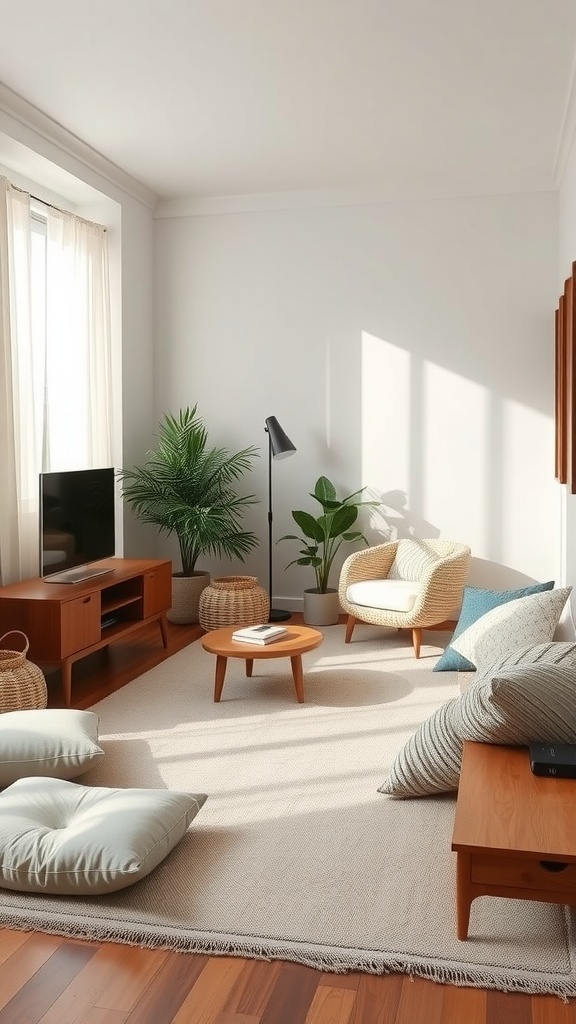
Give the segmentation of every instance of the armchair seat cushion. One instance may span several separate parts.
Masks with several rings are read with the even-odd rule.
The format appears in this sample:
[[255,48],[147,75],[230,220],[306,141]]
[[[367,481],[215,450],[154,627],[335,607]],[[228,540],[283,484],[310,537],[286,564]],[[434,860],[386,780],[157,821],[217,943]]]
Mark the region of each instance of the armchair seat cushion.
[[413,607],[420,591],[419,583],[405,580],[387,578],[383,579],[361,581],[353,583],[346,589],[346,597],[349,602],[360,606],[400,612],[409,612]]

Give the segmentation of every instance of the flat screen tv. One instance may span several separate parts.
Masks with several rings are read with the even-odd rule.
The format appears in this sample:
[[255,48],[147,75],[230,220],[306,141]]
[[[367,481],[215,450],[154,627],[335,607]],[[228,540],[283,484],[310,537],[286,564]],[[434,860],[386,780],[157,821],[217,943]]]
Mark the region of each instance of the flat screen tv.
[[113,468],[95,469],[40,473],[40,574],[47,582],[76,583],[112,570],[91,564],[115,555],[115,476]]

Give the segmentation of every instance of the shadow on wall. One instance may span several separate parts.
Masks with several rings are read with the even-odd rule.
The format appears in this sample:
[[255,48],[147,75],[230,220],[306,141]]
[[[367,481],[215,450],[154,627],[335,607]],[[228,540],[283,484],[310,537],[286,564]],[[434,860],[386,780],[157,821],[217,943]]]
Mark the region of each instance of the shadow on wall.
[[[378,495],[383,507],[374,511],[372,526],[383,534],[377,543],[410,537],[423,538],[439,538],[440,530],[424,519],[413,514],[409,508],[407,493],[401,490],[392,490]],[[538,582],[544,582],[504,564],[472,555],[467,582],[468,586],[497,590],[517,589]],[[558,641],[576,639],[576,627],[573,616],[571,602],[568,601],[563,611],[554,639]]]
[[392,490],[375,496],[382,502],[382,507],[375,511],[375,518],[379,522],[372,524],[383,533],[381,542],[413,537],[426,538],[439,538],[440,530],[424,519],[412,513],[408,506],[408,497],[405,491],[399,490]]

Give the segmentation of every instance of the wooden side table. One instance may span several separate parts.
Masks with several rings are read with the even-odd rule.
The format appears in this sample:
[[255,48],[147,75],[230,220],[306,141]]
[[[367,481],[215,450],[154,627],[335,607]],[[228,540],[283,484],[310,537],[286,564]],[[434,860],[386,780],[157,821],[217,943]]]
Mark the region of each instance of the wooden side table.
[[451,848],[457,853],[456,903],[457,911],[457,937],[467,939],[471,904],[477,896],[485,895],[576,905],[576,830],[574,826],[574,809],[576,805],[576,780],[534,776],[530,769],[528,748],[524,747],[506,747],[479,743],[465,742]]
[[223,687],[228,658],[240,658],[246,661],[246,676],[252,676],[253,664],[254,660],[263,660],[284,657],[290,657],[295,688],[298,702],[304,702],[304,692],[302,662],[302,654],[319,646],[324,638],[322,633],[310,627],[287,625],[288,636],[282,639],[265,645],[251,644],[232,640],[232,635],[237,627],[233,626],[210,631],[202,639],[202,645],[207,651],[216,655],[214,701],[219,703]]

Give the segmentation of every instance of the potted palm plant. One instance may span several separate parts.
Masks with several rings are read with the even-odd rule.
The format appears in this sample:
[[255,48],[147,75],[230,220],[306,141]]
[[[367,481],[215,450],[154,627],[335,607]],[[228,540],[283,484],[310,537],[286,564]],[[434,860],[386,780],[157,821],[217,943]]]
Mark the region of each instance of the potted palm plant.
[[172,607],[167,617],[174,623],[197,622],[200,593],[210,581],[210,574],[196,567],[202,554],[244,560],[244,556],[258,544],[257,535],[242,528],[242,517],[248,506],[258,502],[253,494],[239,496],[233,486],[251,466],[254,458],[258,456],[258,449],[252,446],[233,453],[222,447],[209,447],[207,430],[194,405],[180,410],[177,416],[166,414],[159,425],[156,448],[148,452],[145,464],[119,472],[124,498],[141,521],[156,525],[161,533],[176,536],[179,547],[182,570],[173,574]]
[[330,574],[334,560],[342,544],[360,542],[368,546],[369,542],[362,532],[350,529],[355,525],[360,506],[379,506],[379,501],[358,501],[359,496],[365,491],[364,487],[342,499],[338,498],[335,486],[326,476],[321,476],[316,482],[314,489],[310,496],[320,504],[322,511],[317,517],[303,510],[292,511],[292,516],[301,531],[300,535],[288,534],[279,539],[278,543],[285,540],[294,540],[303,545],[297,558],[288,563],[287,568],[293,565],[310,566],[314,570],[316,587],[304,590],[304,619],[308,624],[325,625],[338,623],[340,611],[337,588],[330,586]]

